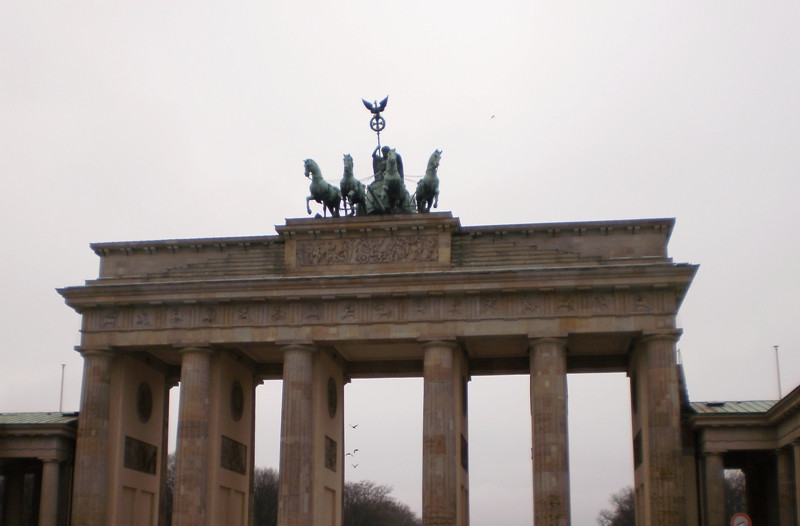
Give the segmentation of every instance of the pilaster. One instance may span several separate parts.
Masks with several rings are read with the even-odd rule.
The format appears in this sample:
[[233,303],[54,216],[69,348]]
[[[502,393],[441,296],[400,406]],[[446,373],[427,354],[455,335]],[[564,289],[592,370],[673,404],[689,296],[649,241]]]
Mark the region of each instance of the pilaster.
[[569,464],[568,453],[568,420],[566,370],[566,338],[531,338],[530,343],[530,366],[531,374],[530,389],[532,424],[533,490],[534,526],[566,526],[570,524]]

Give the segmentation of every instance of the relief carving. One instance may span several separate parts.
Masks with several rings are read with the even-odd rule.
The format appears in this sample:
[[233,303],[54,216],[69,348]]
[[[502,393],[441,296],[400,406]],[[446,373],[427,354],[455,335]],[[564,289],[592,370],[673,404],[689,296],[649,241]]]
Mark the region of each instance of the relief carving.
[[288,315],[285,306],[279,304],[272,307],[271,319],[274,321],[285,321]]
[[557,301],[557,308],[558,312],[573,312],[576,310],[574,298],[567,294],[563,294]]
[[169,308],[168,319],[171,325],[181,325],[183,321],[183,317],[181,312],[178,307],[174,307],[170,309]]
[[447,311],[449,316],[454,317],[460,317],[463,315],[464,301],[460,298],[454,298],[449,301]]
[[598,313],[604,313],[610,310],[611,301],[610,297],[606,294],[602,293],[598,293],[593,296],[591,300],[591,307],[593,312]]
[[109,310],[104,313],[102,321],[102,328],[112,328],[116,326],[119,314],[117,310]]
[[535,315],[539,313],[540,307],[538,301],[535,297],[530,296],[526,297],[522,297],[520,300],[520,306],[522,315]]
[[387,304],[384,300],[378,300],[373,302],[372,306],[372,310],[376,315],[377,319],[387,319],[391,318],[393,313],[391,308]]
[[203,309],[203,313],[201,319],[202,323],[208,325],[214,324],[217,316],[216,309],[211,307]]
[[491,296],[487,297],[480,297],[480,314],[483,315],[493,316],[499,314],[499,299],[495,296]]
[[340,305],[340,315],[339,319],[341,321],[349,319],[354,320],[355,318],[355,306],[353,302],[347,302]]
[[652,308],[648,297],[641,293],[633,293],[632,308],[633,312],[651,312]]
[[297,266],[350,265],[359,264],[419,262],[433,262],[438,261],[438,239],[432,236],[397,236],[393,237],[357,239],[342,239],[318,241],[301,241],[297,242],[296,257]]
[[321,318],[321,313],[322,309],[320,303],[311,303],[304,305],[303,309],[304,315],[304,319],[308,321],[319,321]]
[[150,311],[138,311],[135,317],[135,325],[143,327],[148,327],[152,326],[151,315]]

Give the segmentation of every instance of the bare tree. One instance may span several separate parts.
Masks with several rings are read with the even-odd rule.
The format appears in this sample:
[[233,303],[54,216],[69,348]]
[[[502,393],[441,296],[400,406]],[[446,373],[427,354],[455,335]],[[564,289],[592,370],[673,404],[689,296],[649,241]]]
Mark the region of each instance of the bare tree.
[[[409,507],[390,496],[391,487],[367,481],[345,484],[344,495],[343,526],[421,526],[421,520]],[[256,468],[254,472],[254,526],[277,526],[278,490],[279,477],[277,470],[270,468]],[[172,508],[175,473],[175,454],[169,456],[167,468],[166,525],[172,524]]]
[[346,483],[344,491],[344,514],[343,526],[371,526],[375,525],[388,526],[421,526],[421,519],[406,505],[399,502],[390,496],[392,487],[380,485],[370,481]]
[[254,472],[254,526],[277,526],[278,495],[278,472],[272,468],[256,468]]
[[726,517],[730,519],[735,513],[746,513],[746,482],[744,473],[740,470],[725,470],[726,502]]
[[636,519],[635,516],[635,495],[632,487],[625,487],[610,497],[609,501],[612,505],[612,509],[608,509],[602,510],[598,516],[597,521],[600,526],[635,526]]

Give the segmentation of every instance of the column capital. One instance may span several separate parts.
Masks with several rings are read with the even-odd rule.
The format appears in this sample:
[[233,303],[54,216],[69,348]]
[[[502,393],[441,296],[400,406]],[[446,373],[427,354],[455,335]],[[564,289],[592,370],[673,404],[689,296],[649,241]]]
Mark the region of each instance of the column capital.
[[78,352],[85,358],[89,356],[106,357],[112,357],[114,353],[113,353],[111,349],[107,347],[99,348],[88,348],[80,346],[75,346],[74,349]]
[[559,345],[566,346],[567,340],[567,333],[562,334],[550,335],[528,334],[528,341],[531,347],[536,345],[549,344],[555,344]]
[[459,344],[455,337],[447,338],[418,339],[424,351],[425,349],[432,347],[444,347],[456,350],[459,348]]
[[211,346],[207,345],[188,345],[177,345],[173,346],[182,354],[193,353],[200,353],[211,354],[215,351]]
[[675,344],[680,338],[683,331],[680,329],[669,329],[661,331],[643,333],[640,338],[640,341],[644,343],[648,343],[656,341],[668,341]]
[[312,354],[317,352],[319,350],[315,343],[311,341],[276,341],[277,345],[281,348],[281,351],[285,353],[289,351],[302,351],[307,352]]

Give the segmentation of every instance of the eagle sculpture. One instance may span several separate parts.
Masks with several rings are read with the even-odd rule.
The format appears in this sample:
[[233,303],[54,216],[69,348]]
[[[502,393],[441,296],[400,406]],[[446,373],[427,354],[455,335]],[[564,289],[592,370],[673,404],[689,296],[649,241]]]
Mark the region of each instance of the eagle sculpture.
[[385,109],[388,102],[388,96],[379,102],[375,101],[371,103],[363,98],[362,101],[366,108],[372,113],[376,115],[380,114]]

